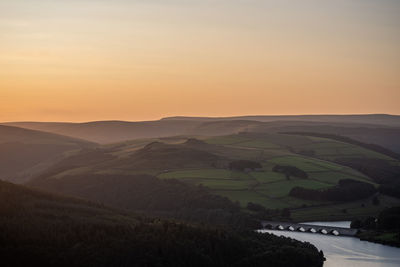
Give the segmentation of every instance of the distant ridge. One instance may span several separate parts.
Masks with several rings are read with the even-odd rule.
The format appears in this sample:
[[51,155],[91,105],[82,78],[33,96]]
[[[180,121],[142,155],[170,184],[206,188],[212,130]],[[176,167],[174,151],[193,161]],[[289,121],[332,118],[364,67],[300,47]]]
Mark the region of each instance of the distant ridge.
[[139,122],[117,121],[99,121],[82,123],[42,122],[16,122],[6,123],[3,125],[8,125],[60,134],[72,137],[75,137],[99,143],[110,143],[142,138],[155,138],[185,134],[200,123],[193,121],[147,121]]
[[83,139],[72,137],[67,136],[60,134],[43,131],[30,129],[28,128],[14,126],[8,125],[0,125],[0,143],[13,142],[36,143],[48,142],[73,143],[79,143],[87,145],[94,145],[94,143],[88,141]]
[[160,138],[176,136],[212,136],[234,134],[242,132],[273,132],[292,131],[313,132],[332,133],[349,137],[363,142],[377,144],[400,153],[400,146],[397,140],[400,138],[400,116],[384,114],[366,114],[364,115],[304,115],[262,116],[212,117],[187,117],[183,116],[169,117],[154,121],[131,122],[127,121],[98,121],[81,123],[45,122],[15,122],[3,123],[3,125],[13,126],[63,135],[86,140],[102,144],[114,143],[137,139]]
[[210,121],[233,120],[251,120],[265,122],[278,121],[302,121],[325,122],[330,122],[353,123],[370,124],[400,127],[400,115],[380,114],[362,114],[340,115],[320,115],[253,115],[243,116],[221,117],[199,117],[181,116],[165,117],[160,120],[181,120]]

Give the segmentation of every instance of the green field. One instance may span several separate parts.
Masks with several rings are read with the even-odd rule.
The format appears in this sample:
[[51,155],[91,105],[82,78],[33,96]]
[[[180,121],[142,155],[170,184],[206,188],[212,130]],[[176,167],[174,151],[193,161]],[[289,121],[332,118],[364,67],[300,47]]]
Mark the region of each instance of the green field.
[[305,145],[298,145],[293,147],[297,150],[301,150],[303,149],[312,150],[315,152],[315,156],[330,160],[332,160],[343,157],[353,157],[370,158],[374,158],[386,160],[391,160],[391,158],[385,155],[369,150],[365,148],[354,145],[341,142],[334,140],[327,139],[314,137],[307,137],[314,141],[314,143]]
[[287,196],[292,188],[299,186],[311,189],[321,189],[330,187],[331,185],[324,183],[312,180],[304,179],[294,179],[288,180],[278,182],[263,184],[259,185],[254,188],[255,191],[267,196],[275,198],[283,197]]
[[[206,143],[217,145],[213,148],[213,153],[233,159],[243,159],[259,161],[263,167],[263,171],[255,171],[248,173],[228,170],[227,168],[195,169],[188,169],[176,170],[159,174],[158,178],[167,179],[175,178],[193,184],[206,186],[214,193],[228,197],[233,201],[237,201],[244,207],[250,202],[261,204],[267,208],[272,209],[287,207],[292,208],[300,208],[306,205],[309,209],[317,214],[326,209],[319,205],[329,205],[329,203],[301,200],[288,196],[291,189],[297,186],[316,190],[328,188],[336,185],[340,179],[353,179],[372,183],[369,178],[355,170],[335,163],[329,160],[346,155],[362,157],[373,157],[383,159],[389,159],[385,156],[357,146],[328,139],[312,137],[273,134],[255,134],[251,135],[234,135],[205,138]],[[278,164],[294,166],[308,173],[308,179],[299,179],[292,176],[289,181],[285,174],[272,172],[273,167]],[[315,150],[315,157],[312,157],[296,154],[295,151],[308,149]],[[343,208],[339,208],[334,214],[340,213]],[[301,217],[299,212],[296,216]]]
[[[392,164],[399,166],[399,162],[384,155],[358,146],[324,138],[289,135],[273,133],[244,133],[233,135],[210,137],[199,137],[197,142],[186,144],[187,138],[181,136],[167,139],[143,139],[104,146],[107,154],[113,156],[110,161],[106,160],[92,164],[84,164],[53,176],[57,178],[69,175],[77,175],[87,172],[94,172],[98,174],[148,174],[155,175],[161,179],[176,179],[194,185],[202,185],[208,188],[215,194],[221,195],[240,203],[242,207],[246,207],[249,202],[258,203],[268,209],[292,208],[293,212],[293,218],[298,219],[318,218],[323,215],[325,219],[340,217],[340,218],[350,217],[350,212],[356,215],[365,214],[379,210],[384,206],[370,206],[365,204],[363,209],[360,202],[335,204],[324,202],[300,200],[289,196],[289,192],[296,186],[318,190],[322,190],[337,185],[340,179],[353,179],[371,183],[375,185],[370,178],[351,168],[335,163],[335,159],[343,157],[372,158],[386,160]],[[229,169],[229,163],[235,160],[250,160],[258,162],[263,166],[261,170],[247,172],[233,171]],[[292,177],[288,180],[285,174],[271,171],[277,165],[284,165],[297,167],[307,173],[308,178],[304,179]],[[159,142],[143,152],[142,148],[155,141]],[[383,198],[384,205],[395,202]],[[142,153],[143,157],[134,157],[138,151]],[[347,213],[343,212],[346,208]]]
[[304,201],[297,202],[291,201],[286,201],[285,198],[289,198],[288,195],[291,189],[296,186],[301,186],[312,189],[319,189],[331,187],[332,184],[310,179],[295,179],[287,180],[286,176],[280,173],[270,171],[250,172],[252,173],[237,172],[221,169],[206,169],[202,170],[186,170],[169,172],[160,174],[159,177],[163,179],[168,179],[175,178],[192,184],[205,186],[211,189],[214,193],[226,196],[232,200],[240,202],[242,206],[246,206],[249,201],[263,205],[268,208],[273,208],[297,206],[303,205]]
[[163,173],[158,176],[159,178],[168,179],[173,178],[177,179],[186,178],[200,178],[223,179],[247,179],[250,177],[245,173],[239,172],[223,169],[201,169],[199,170],[186,170],[169,172]]
[[216,179],[206,179],[196,178],[193,178],[189,179],[182,179],[185,181],[193,184],[206,186],[212,189],[213,190],[247,190],[253,186],[255,184],[254,181],[248,180],[238,180]]
[[247,141],[236,143],[237,146],[244,147],[254,148],[269,149],[279,149],[280,147],[281,146],[262,140],[249,140],[251,141]]
[[[343,219],[377,213],[385,206],[400,204],[398,200],[381,195],[381,205],[377,206],[372,205],[370,200],[366,200],[347,203],[332,203],[298,199],[288,196],[291,189],[297,186],[318,190],[328,188],[336,185],[340,179],[352,179],[373,183],[370,178],[351,168],[334,163],[336,159],[343,157],[372,158],[386,160],[396,165],[400,163],[384,155],[355,145],[324,138],[281,134],[249,133],[243,134],[201,138],[211,147],[206,148],[212,153],[231,160],[243,159],[256,161],[262,164],[264,170],[247,173],[228,170],[227,168],[189,169],[176,170],[159,174],[158,178],[167,179],[174,178],[196,185],[200,184],[209,188],[216,194],[227,197],[233,201],[239,202],[242,207],[246,207],[249,202],[257,203],[269,209],[292,208],[292,216],[295,220],[336,219]],[[308,179],[300,179],[292,177],[288,181],[285,174],[272,172],[273,167],[278,164],[294,166],[308,173]],[[313,151],[313,156],[304,156],[301,151]]]
[[332,184],[337,184],[339,180],[344,179],[350,179],[357,180],[365,182],[371,182],[369,179],[363,176],[358,176],[348,172],[332,171],[322,171],[320,172],[309,172],[308,174],[311,179],[320,181],[325,183]]
[[283,157],[279,157],[271,159],[270,162],[275,164],[284,165],[289,165],[297,167],[302,170],[307,172],[316,171],[322,171],[341,170],[345,167],[333,163],[317,159],[312,158],[308,158],[300,156],[285,156]]
[[250,173],[251,177],[255,179],[257,182],[262,183],[269,183],[273,182],[282,181],[286,180],[286,176],[284,174],[270,171],[265,171],[261,172],[252,172]]

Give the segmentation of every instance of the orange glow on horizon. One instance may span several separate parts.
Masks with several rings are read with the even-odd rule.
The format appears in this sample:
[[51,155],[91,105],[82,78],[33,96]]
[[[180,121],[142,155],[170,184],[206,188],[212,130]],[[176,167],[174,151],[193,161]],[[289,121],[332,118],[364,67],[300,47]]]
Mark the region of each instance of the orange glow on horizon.
[[149,120],[178,115],[195,116],[225,116],[257,114],[336,114],[383,113],[400,114],[400,39],[398,14],[400,10],[400,4],[392,1],[333,1],[329,3],[313,0],[293,2],[289,4],[284,1],[257,1],[246,4],[242,1],[172,1],[168,3],[152,0],[147,1],[59,0],[40,0],[30,3],[19,0],[0,0],[0,121],[82,121],[116,119],[123,120]]

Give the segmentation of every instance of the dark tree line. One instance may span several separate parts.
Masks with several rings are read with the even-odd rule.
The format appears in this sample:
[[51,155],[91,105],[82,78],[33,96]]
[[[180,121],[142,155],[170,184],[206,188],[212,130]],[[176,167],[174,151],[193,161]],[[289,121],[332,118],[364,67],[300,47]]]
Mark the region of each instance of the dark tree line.
[[236,160],[238,161],[233,161],[229,163],[229,169],[233,170],[242,171],[249,170],[253,170],[262,168],[262,165],[259,163],[254,161],[246,160]]
[[379,230],[393,230],[400,231],[400,207],[394,207],[385,209],[379,213],[378,217],[368,217],[363,220],[359,219],[352,221],[351,226],[353,228],[357,228]]
[[361,229],[358,234],[358,236],[360,239],[392,246],[400,247],[400,207],[393,207],[391,208],[387,208],[380,212],[377,217],[369,217],[362,219],[356,219],[351,222],[351,227],[354,228]]
[[275,165],[272,170],[275,172],[281,173],[285,174],[289,179],[292,176],[305,179],[309,177],[308,176],[306,172],[294,166]]
[[295,187],[290,191],[289,195],[294,197],[307,200],[326,201],[350,201],[367,198],[377,192],[375,187],[371,184],[359,181],[348,179],[343,179],[339,181],[337,186],[323,190],[319,190],[309,189],[301,187]]
[[380,185],[379,190],[381,193],[386,195],[398,198],[400,198],[400,180],[398,181],[393,181],[392,183],[384,184]]

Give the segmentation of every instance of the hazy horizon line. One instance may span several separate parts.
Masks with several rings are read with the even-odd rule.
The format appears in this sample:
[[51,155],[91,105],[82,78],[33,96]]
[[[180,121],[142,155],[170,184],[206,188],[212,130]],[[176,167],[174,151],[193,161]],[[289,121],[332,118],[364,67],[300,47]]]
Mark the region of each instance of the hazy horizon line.
[[218,119],[229,118],[252,117],[290,117],[313,116],[375,116],[379,115],[384,116],[400,116],[400,114],[380,113],[317,113],[311,114],[252,114],[241,115],[219,116],[213,116],[191,115],[180,115],[164,116],[157,119],[141,120],[132,120],[110,119],[97,119],[86,121],[50,121],[32,120],[4,121],[0,122],[0,124],[9,123],[72,123],[70,124],[77,123],[81,123],[108,122],[148,122],[159,121],[164,119],[183,118],[201,118]]

